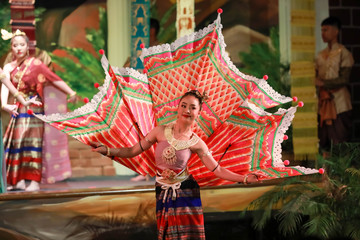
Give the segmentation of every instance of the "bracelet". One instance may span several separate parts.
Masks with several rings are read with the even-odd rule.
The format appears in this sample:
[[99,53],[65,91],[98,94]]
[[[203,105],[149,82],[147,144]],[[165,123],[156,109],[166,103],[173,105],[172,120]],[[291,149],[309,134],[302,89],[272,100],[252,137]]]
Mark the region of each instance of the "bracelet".
[[68,96],[70,97],[70,98],[76,95],[78,93],[74,92]]
[[245,184],[246,186],[247,182],[248,175],[245,175],[244,179],[243,180],[243,184]]
[[18,90],[17,92],[12,95],[15,97],[15,98],[19,96],[19,95],[20,94]]
[[0,79],[2,79],[6,77],[7,76],[3,73],[0,74]]
[[202,154],[203,157],[207,156],[211,156],[212,155],[211,151],[207,151],[207,152]]
[[152,144],[154,144],[154,142],[150,141],[147,137],[146,135],[144,139],[149,143]]
[[110,150],[112,149],[108,147],[106,147],[107,151],[107,155],[106,153],[107,156],[111,156]]

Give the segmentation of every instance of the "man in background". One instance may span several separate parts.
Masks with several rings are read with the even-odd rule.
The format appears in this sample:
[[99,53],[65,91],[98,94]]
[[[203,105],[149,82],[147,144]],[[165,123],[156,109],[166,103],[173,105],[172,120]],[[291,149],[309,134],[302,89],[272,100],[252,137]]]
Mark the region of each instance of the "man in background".
[[351,99],[348,86],[351,69],[354,63],[352,55],[343,45],[338,42],[338,38],[341,28],[341,24],[340,20],[334,17],[324,19],[321,25],[322,39],[327,44],[326,48],[319,52],[316,58],[316,86],[318,91],[319,107],[319,129],[318,129],[320,144],[320,152],[326,153],[330,150],[331,144],[336,144],[349,141],[351,132],[351,112],[352,108]]

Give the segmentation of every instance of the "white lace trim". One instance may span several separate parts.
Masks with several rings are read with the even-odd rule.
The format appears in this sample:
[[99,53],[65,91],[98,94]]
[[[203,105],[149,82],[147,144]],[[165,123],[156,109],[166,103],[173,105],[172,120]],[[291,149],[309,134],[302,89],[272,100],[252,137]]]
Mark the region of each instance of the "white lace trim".
[[276,134],[274,141],[274,149],[272,154],[273,158],[273,162],[274,166],[284,167],[284,164],[282,160],[282,147],[281,145],[284,140],[284,137],[285,133],[288,129],[295,115],[296,109],[297,111],[297,106],[295,107],[290,107],[289,109],[285,109],[281,108],[274,114],[276,115],[285,114],[283,119],[275,134]]
[[302,172],[307,175],[308,174],[314,174],[319,173],[319,170],[317,169],[308,168],[301,166],[291,166],[291,168],[293,168],[297,169],[297,170]]
[[109,65],[109,63],[104,54],[101,60],[101,62],[106,76],[105,77],[104,83],[102,86],[98,87],[99,92],[93,96],[93,98],[87,103],[71,112],[61,114],[57,113],[51,114],[49,115],[35,114],[35,116],[43,121],[48,123],[56,121],[64,121],[67,119],[75,117],[80,115],[87,114],[93,111],[101,101],[103,98],[107,93],[107,89],[108,89],[111,78],[107,70]]
[[112,67],[114,72],[114,73],[118,74],[122,76],[127,76],[129,75],[146,83],[148,83],[148,80],[147,75],[143,74],[136,70],[135,69],[126,67],[127,68]]
[[264,109],[260,108],[254,104],[248,101],[248,99],[244,99],[246,100],[240,105],[247,108],[249,108],[254,112],[259,115],[264,116],[269,116],[272,114],[270,113],[265,111]]
[[104,85],[99,87],[99,91],[89,102],[82,106],[74,110],[74,111],[62,114],[56,113],[49,115],[36,114],[35,116],[45,122],[63,121],[67,119],[75,117],[81,115],[87,114],[94,111],[94,110],[101,101],[101,100],[107,92],[106,90],[109,84],[109,81],[111,81],[111,79],[108,75],[105,80],[105,81]]
[[[282,160],[282,148],[281,144],[284,140],[284,136],[289,127],[290,126],[295,115],[296,109],[297,111],[297,106],[293,107],[291,107],[287,109],[280,108],[274,115],[278,115],[285,114],[285,115],[280,125],[277,129],[273,145],[274,145],[272,156],[273,156],[273,162],[274,166],[279,167],[284,167],[284,164]],[[242,105],[243,107],[247,107],[249,108],[257,114],[261,116],[269,116],[273,114],[269,113],[268,112],[245,100]]]

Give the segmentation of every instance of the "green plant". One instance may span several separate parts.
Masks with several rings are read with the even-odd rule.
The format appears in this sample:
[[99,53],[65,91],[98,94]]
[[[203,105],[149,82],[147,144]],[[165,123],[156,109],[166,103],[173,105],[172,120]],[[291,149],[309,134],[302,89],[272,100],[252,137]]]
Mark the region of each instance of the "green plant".
[[[97,93],[97,89],[93,87],[96,82],[102,82],[104,78],[104,71],[101,65],[100,58],[100,54],[94,55],[80,48],[74,48],[61,46],[57,46],[58,49],[66,51],[67,54],[71,56],[70,58],[64,57],[60,57],[52,53],[48,53],[52,57],[52,62],[59,66],[63,70],[57,70],[56,74],[60,76],[64,81],[68,83],[70,87],[77,91],[78,95],[82,97],[86,97],[90,98]],[[99,20],[100,26],[98,30],[94,29],[86,29],[86,40],[91,43],[96,52],[101,49],[107,50],[107,16],[105,8],[99,8]],[[76,104],[68,108],[72,110],[84,104],[81,101]]]
[[[9,1],[1,1],[0,4],[0,24],[1,28],[7,30],[7,31],[11,31],[10,20],[10,4],[7,2]],[[7,53],[10,49],[10,46],[9,41],[5,41],[1,40],[0,43],[0,56],[2,56]]]
[[316,237],[320,239],[337,239],[341,238],[352,239],[360,239],[360,189],[359,185],[360,175],[359,165],[360,153],[360,143],[343,143],[332,146],[331,155],[327,160],[319,156],[319,163],[322,163],[326,171],[322,178],[322,182],[314,182],[298,178],[293,178],[283,182],[254,201],[248,206],[246,210],[256,210],[253,219],[253,224],[256,229],[263,229],[270,219],[274,218],[277,223],[278,229],[281,234],[288,237],[293,237],[301,233],[307,237]]

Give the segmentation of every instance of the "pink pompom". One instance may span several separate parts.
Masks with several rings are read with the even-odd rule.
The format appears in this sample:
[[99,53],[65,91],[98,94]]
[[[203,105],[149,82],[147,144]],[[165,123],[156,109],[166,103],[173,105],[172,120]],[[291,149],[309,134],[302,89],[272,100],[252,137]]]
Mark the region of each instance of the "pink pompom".
[[141,49],[145,48],[145,47],[144,43],[141,43],[140,46]]
[[289,160],[285,160],[284,162],[284,166],[285,164],[286,166],[290,164],[290,161]]
[[301,100],[298,104],[299,107],[303,107],[304,105],[304,104]]
[[104,54],[104,50],[102,49],[100,49],[99,52],[99,54],[103,55]]
[[83,101],[84,103],[88,103],[89,101],[90,100],[86,97],[82,99],[84,100]]
[[99,83],[94,83],[94,87],[97,88],[100,86]]
[[297,96],[295,96],[291,99],[293,99],[293,102],[297,102],[298,100]]
[[27,112],[29,115],[33,115],[34,113],[32,109],[28,109]]
[[268,75],[264,75],[263,78],[264,80],[268,80]]
[[325,169],[321,168],[318,170],[320,174],[324,174],[325,173]]
[[288,140],[288,136],[286,135],[284,135],[283,139],[286,140]]
[[144,68],[143,71],[144,74],[148,73],[147,69]]
[[220,14],[224,11],[220,8],[218,8],[217,12]]

